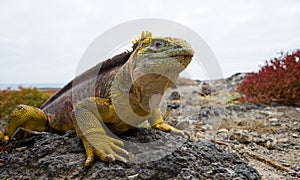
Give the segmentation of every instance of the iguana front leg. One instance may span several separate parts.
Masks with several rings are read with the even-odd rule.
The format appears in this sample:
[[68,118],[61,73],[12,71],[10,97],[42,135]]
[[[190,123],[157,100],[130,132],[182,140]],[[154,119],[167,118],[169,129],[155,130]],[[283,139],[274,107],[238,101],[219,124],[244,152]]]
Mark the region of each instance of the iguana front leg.
[[124,145],[123,141],[108,136],[104,128],[105,126],[102,118],[108,119],[112,117],[112,107],[109,103],[109,99],[90,97],[76,104],[73,111],[72,116],[73,122],[76,132],[79,137],[83,142],[86,152],[87,158],[85,164],[87,166],[91,164],[94,158],[94,153],[103,161],[107,162],[112,161],[116,159],[126,162],[126,159],[119,154],[128,155],[128,152],[120,147]]
[[180,130],[170,125],[164,123],[165,118],[168,118],[166,117],[161,117],[160,115],[160,111],[157,107],[153,112],[153,113],[152,117],[148,120],[149,124],[153,127],[151,128],[159,129],[163,131],[170,132],[174,132],[176,134],[182,135],[182,136],[186,134],[187,135],[189,135],[189,132],[184,130]]

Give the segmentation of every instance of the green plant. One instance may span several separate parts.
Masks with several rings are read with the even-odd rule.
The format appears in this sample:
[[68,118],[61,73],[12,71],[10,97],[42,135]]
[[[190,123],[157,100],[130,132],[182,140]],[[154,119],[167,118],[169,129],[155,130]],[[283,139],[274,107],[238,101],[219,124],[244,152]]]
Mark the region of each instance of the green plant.
[[259,103],[269,104],[272,102],[278,102],[287,105],[293,105],[300,106],[300,50],[297,50],[291,53],[281,54],[280,58],[274,58],[269,61],[270,62],[266,61],[266,65],[261,67],[260,72],[247,74],[245,78],[238,86],[237,91],[242,94],[241,99],[239,99],[243,102],[248,101],[256,104]]
[[7,119],[10,112],[19,104],[24,104],[32,106],[38,107],[46,100],[51,96],[51,93],[43,92],[40,91],[36,88],[27,88],[19,87],[19,89],[17,90],[12,90],[9,88],[4,90],[0,90],[0,120],[5,119]]

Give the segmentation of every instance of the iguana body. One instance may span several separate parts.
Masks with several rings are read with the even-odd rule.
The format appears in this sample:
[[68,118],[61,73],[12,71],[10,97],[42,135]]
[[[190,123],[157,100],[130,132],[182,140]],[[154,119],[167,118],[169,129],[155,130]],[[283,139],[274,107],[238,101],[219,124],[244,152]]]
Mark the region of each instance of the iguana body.
[[163,123],[158,107],[161,98],[167,88],[171,86],[178,76],[179,73],[187,67],[191,60],[194,52],[190,45],[186,41],[176,38],[167,37],[161,38],[153,38],[150,33],[142,33],[141,38],[134,43],[132,52],[125,52],[101,63],[74,79],[42,105],[40,109],[24,105],[19,105],[12,113],[5,130],[6,139],[12,136],[19,127],[37,131],[46,131],[49,127],[58,131],[67,131],[75,128],[77,134],[83,142],[87,155],[87,159],[85,165],[89,165],[93,160],[95,154],[103,161],[111,161],[117,159],[125,161],[121,154],[127,155],[127,151],[119,147],[124,145],[122,141],[106,135],[108,130],[114,133],[121,133],[133,128],[147,119],[151,126],[165,131],[174,131],[180,133],[181,131]]

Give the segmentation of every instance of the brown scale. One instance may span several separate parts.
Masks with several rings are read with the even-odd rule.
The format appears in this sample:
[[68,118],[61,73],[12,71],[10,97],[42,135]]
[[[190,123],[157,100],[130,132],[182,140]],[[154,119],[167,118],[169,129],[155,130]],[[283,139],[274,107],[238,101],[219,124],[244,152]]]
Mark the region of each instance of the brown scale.
[[55,129],[59,131],[64,131],[69,130],[74,128],[72,121],[72,111],[75,104],[85,98],[90,97],[96,97],[109,98],[110,94],[109,89],[112,83],[113,78],[121,66],[130,58],[131,52],[125,52],[112,58],[102,62],[80,75],[70,82],[43,104],[40,108],[47,114],[50,126]]

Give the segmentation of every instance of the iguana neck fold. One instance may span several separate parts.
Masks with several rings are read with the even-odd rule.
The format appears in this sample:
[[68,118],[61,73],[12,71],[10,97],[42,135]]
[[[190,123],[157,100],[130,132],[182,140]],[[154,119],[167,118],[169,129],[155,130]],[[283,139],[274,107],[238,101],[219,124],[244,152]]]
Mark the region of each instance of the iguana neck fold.
[[[157,109],[160,101],[166,89],[172,85],[176,80],[180,72],[184,70],[190,62],[194,53],[190,45],[182,39],[169,37],[158,38],[154,38],[151,36],[145,36],[135,44],[135,48],[127,62],[119,69],[114,78],[111,88],[111,99],[113,105],[121,119],[128,121],[129,125],[140,123],[140,120],[144,119],[153,112],[153,110]],[[125,112],[124,107],[128,107]]]

